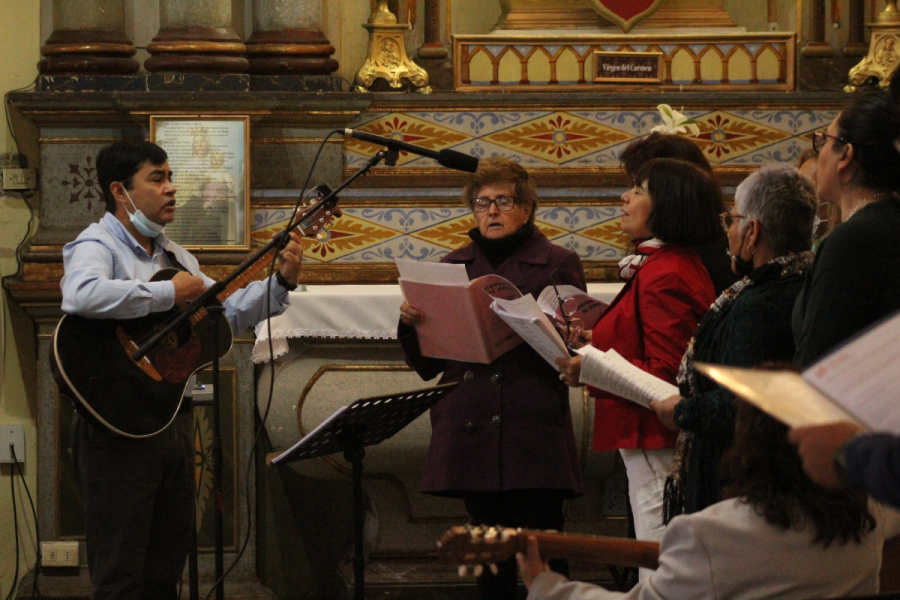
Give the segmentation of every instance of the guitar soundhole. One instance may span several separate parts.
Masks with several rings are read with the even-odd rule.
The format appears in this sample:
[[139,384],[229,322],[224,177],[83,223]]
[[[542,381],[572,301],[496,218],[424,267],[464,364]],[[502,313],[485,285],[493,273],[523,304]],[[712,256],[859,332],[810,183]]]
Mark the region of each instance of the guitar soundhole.
[[167,346],[162,348],[155,353],[152,362],[165,380],[169,382],[176,383],[185,380],[190,376],[197,365],[201,349],[201,344],[198,336],[191,336],[187,342],[177,347]]
[[161,345],[163,348],[175,349],[183,347],[191,341],[191,337],[192,331],[190,325],[185,324],[171,332],[162,340]]

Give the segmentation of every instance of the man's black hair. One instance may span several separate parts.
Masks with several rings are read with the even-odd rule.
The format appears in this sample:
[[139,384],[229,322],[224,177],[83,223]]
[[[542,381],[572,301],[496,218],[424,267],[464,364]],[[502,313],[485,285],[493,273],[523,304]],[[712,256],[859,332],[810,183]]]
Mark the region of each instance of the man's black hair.
[[110,189],[110,185],[114,182],[121,182],[127,190],[133,189],[133,177],[143,166],[148,161],[155,166],[163,165],[167,160],[167,153],[160,147],[153,143],[143,140],[120,140],[102,149],[97,156],[98,181],[102,189],[107,211],[115,214],[116,206],[116,201]]

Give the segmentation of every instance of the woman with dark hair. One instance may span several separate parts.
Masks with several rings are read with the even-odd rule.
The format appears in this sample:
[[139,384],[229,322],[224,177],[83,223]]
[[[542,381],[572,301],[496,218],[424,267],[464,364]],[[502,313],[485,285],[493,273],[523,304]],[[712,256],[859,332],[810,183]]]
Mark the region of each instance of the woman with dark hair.
[[[840,206],[843,222],[821,243],[813,266],[808,274],[794,313],[794,332],[797,343],[796,363],[806,367],[858,332],[900,308],[900,251],[897,246],[897,232],[900,228],[900,123],[900,77],[893,77],[889,92],[873,91],[859,94],[822,133],[816,133],[813,141],[818,153],[817,189],[821,198]],[[900,506],[900,439],[883,433],[862,435],[857,427],[845,423],[798,429],[792,432],[811,477],[823,484],[860,486],[877,498]]]
[[608,591],[598,586],[566,580],[563,576],[549,572],[539,556],[536,539],[530,538],[526,555],[519,558],[521,574],[529,590],[528,600],[610,600],[617,598],[652,600],[695,598],[715,598],[721,600],[772,598],[786,600],[867,595],[878,593],[883,541],[900,533],[899,515],[867,500],[864,492],[826,489],[812,482],[803,472],[799,456],[787,439],[787,427],[746,403],[739,402],[734,445],[724,457],[721,468],[731,482],[729,498],[694,514],[676,517],[668,527],[660,545],[659,568],[626,594]]
[[[677,135],[654,132],[647,136],[631,142],[620,155],[619,160],[622,168],[632,181],[643,164],[655,158],[669,158],[687,161],[708,173],[715,179],[711,166],[701,149],[688,139]],[[727,243],[724,236],[718,231],[716,238],[708,243],[698,245],[694,248],[708,272],[717,295],[737,281],[737,278],[731,269],[730,261],[727,254]]]
[[[562,530],[564,524],[563,501],[583,493],[583,479],[572,427],[568,389],[559,381],[556,370],[527,344],[522,344],[487,365],[424,357],[420,351],[416,328],[424,319],[440,317],[426,314],[403,302],[398,334],[408,365],[427,381],[442,373],[441,383],[459,382],[459,387],[431,409],[432,436],[424,471],[422,492],[462,499],[473,523]],[[508,279],[524,294],[537,295],[551,283],[572,285],[586,290],[582,263],[576,254],[550,242],[533,224],[537,205],[537,192],[525,169],[505,158],[495,157],[482,160],[463,190],[463,201],[473,211],[476,227],[468,233],[474,242],[447,255],[441,262],[464,264],[470,279],[494,273]],[[515,599],[517,581],[514,559],[500,563],[498,575],[486,572],[478,578],[480,598],[494,600]],[[553,566],[563,572],[568,570],[564,562]]]
[[[687,162],[670,159],[653,159],[641,166],[635,175],[635,187],[623,195],[621,227],[636,248],[636,254],[622,259],[620,273],[627,283],[592,330],[591,343],[602,351],[613,349],[636,366],[674,384],[680,361],[697,324],[715,298],[713,287],[708,274],[692,246],[707,242],[720,234],[719,214],[724,210],[718,187],[709,174]],[[658,541],[663,534],[662,507],[664,483],[670,468],[676,435],[665,427],[653,411],[598,389],[591,388],[591,395],[596,398],[593,449],[597,451],[620,450],[628,474],[630,499],[637,539]],[[559,358],[562,379],[569,385],[580,386],[581,355],[566,360]]]
[[721,500],[719,461],[733,439],[735,408],[733,394],[695,371],[694,361],[750,368],[769,361],[790,362],[795,351],[790,323],[793,306],[802,285],[804,274],[814,260],[810,248],[816,205],[816,195],[811,183],[795,168],[783,163],[762,168],[739,185],[731,212],[722,214],[722,225],[727,233],[734,271],[743,278],[722,293],[701,321],[681,362],[678,378],[681,394],[651,404],[662,422],[673,430],[680,430],[671,473],[666,483],[664,520],[668,522],[678,514],[697,512]]
[[809,272],[794,312],[793,326],[797,347],[795,362],[806,367],[849,337],[900,307],[900,253],[895,239],[900,228],[900,198],[896,195],[900,185],[900,110],[894,97],[883,91],[860,93],[823,132],[814,134],[814,147],[818,151],[817,188],[820,199],[839,206],[843,221],[820,245],[813,266]]

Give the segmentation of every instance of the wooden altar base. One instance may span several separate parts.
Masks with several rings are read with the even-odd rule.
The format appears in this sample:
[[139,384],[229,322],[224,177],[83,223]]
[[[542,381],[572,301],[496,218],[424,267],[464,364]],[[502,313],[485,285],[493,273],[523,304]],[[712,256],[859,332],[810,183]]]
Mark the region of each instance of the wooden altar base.
[[[497,91],[620,91],[641,89],[689,91],[790,91],[794,89],[796,37],[794,33],[691,33],[690,28],[625,35],[570,32],[498,32],[488,35],[453,35],[454,88],[460,91],[474,92]],[[595,82],[596,70],[594,55],[596,51],[660,52],[664,65],[661,84],[599,84]]]

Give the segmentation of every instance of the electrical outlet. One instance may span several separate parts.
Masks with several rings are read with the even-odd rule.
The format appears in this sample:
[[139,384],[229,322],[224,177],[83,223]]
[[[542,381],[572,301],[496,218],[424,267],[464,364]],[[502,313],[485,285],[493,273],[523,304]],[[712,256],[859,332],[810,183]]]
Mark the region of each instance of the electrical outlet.
[[3,168],[3,190],[29,190],[37,188],[37,169],[12,168]]
[[41,543],[41,565],[44,567],[75,567],[79,566],[79,545],[77,541],[48,541]]
[[[0,425],[0,463],[5,463],[10,464],[16,462],[25,463],[25,438],[23,425]],[[10,447],[14,448],[16,461],[13,458],[13,453]]]

